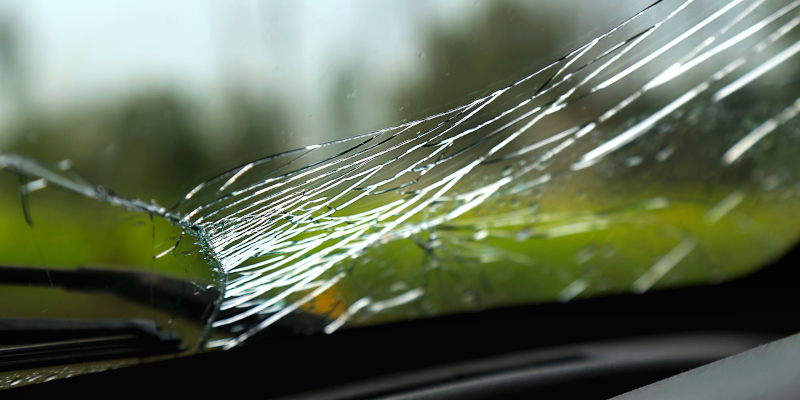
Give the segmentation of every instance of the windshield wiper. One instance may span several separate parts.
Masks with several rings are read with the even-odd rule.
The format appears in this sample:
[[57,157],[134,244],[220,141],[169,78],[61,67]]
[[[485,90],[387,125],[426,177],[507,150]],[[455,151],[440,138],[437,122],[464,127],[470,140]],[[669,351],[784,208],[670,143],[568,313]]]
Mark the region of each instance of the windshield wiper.
[[[0,372],[65,364],[130,357],[141,357],[180,352],[187,350],[178,333],[172,330],[163,331],[156,322],[139,318],[106,320],[44,319],[0,318]],[[0,285],[42,286],[82,292],[108,292],[135,303],[173,315],[182,317],[202,327],[206,324],[212,312],[218,293],[213,287],[200,290],[185,280],[140,271],[81,267],[71,270],[35,267],[0,266]]]
[[190,281],[142,271],[92,267],[78,267],[72,270],[38,267],[0,266],[0,285],[34,285],[88,292],[105,291],[147,307],[160,310],[172,315],[185,317],[189,320],[204,325],[212,312],[214,304],[219,295],[218,288],[199,288]]
[[130,357],[143,357],[180,352],[185,350],[180,338],[175,332],[161,330],[154,322],[136,319],[128,320],[23,319],[0,319],[0,341],[4,346],[0,347],[0,372],[10,371],[51,366]]

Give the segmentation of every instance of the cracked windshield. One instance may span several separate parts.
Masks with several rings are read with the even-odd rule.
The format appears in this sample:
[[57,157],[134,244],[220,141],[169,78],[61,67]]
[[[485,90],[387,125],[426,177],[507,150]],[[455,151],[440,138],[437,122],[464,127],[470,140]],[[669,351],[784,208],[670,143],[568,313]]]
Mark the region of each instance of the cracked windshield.
[[526,304],[564,302],[596,296],[718,283],[753,273],[794,245],[800,232],[800,67],[800,0],[524,1],[167,2],[147,1],[75,2],[2,0],[0,8],[0,386],[9,387],[209,350],[224,349],[280,334],[332,334],[341,329]]

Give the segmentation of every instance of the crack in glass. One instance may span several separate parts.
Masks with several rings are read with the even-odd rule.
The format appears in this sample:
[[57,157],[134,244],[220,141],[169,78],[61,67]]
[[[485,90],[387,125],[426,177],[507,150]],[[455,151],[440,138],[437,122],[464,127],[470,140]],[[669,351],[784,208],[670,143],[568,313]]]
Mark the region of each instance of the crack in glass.
[[[659,287],[715,282],[745,274],[786,249],[797,238],[797,160],[793,157],[800,100],[790,89],[782,96],[759,87],[760,79],[796,60],[800,45],[798,1],[742,0],[711,2],[658,1],[532,74],[466,104],[432,116],[372,132],[302,148],[253,161],[199,184],[171,209],[125,197],[84,180],[66,163],[51,165],[15,153],[0,153],[0,169],[22,177],[20,189],[23,199],[47,188],[60,189],[167,221],[182,230],[181,240],[195,240],[218,277],[219,297],[203,337],[207,347],[229,349],[276,324],[285,323],[310,331],[331,333],[340,328],[534,302],[567,301],[586,296],[625,292],[641,293]],[[757,96],[768,98],[761,111],[755,105]],[[159,257],[176,251],[168,246]]]

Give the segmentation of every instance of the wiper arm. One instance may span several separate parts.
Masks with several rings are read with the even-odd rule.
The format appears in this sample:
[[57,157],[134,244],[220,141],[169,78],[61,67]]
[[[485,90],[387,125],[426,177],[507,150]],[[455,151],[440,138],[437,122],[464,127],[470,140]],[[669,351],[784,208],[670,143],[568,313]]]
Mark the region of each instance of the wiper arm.
[[[141,319],[91,320],[57,319],[18,319],[0,318],[0,372],[129,357],[144,357],[181,352],[186,350],[180,336],[174,331],[163,332],[156,322]],[[75,291],[94,292],[99,291],[110,292],[124,299],[176,316],[184,317],[190,321],[203,326],[210,317],[218,294],[217,289],[201,289],[189,281],[141,271],[82,267],[70,270],[39,267],[0,266],[0,285],[44,286]]]
[[187,318],[202,325],[210,315],[219,292],[216,288],[199,288],[189,281],[141,271],[91,267],[79,267],[71,270],[36,267],[0,266],[0,285],[31,285],[57,287],[69,290],[86,291],[105,291],[110,292],[124,299],[133,301],[141,305],[163,311],[170,314]]

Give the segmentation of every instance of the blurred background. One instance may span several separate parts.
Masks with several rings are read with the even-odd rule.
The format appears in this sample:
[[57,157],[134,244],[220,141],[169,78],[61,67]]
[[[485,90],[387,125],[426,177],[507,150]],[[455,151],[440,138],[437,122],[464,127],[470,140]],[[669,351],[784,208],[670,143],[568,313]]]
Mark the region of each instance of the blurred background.
[[[0,0],[0,149],[54,164],[67,159],[83,178],[125,196],[170,207],[200,182],[253,160],[300,147],[385,128],[457,107],[508,85],[536,71],[641,10],[647,1],[596,1],[588,5],[578,0],[554,2],[495,1],[200,1],[114,0],[110,1]],[[34,192],[20,202],[20,178],[0,173],[0,266],[73,270],[84,267],[159,274],[189,281],[195,293],[217,285],[218,279],[192,239],[181,240],[181,230],[162,220],[56,190]],[[205,321],[181,315],[178,305],[154,310],[152,301],[132,301],[109,292],[5,284],[0,292],[0,318],[116,319],[145,318],[178,333],[189,351],[200,341]],[[19,374],[9,374],[1,384],[14,382]]]
[[562,1],[558,2],[490,1],[310,1],[276,2],[250,1],[138,1],[78,2],[2,0],[0,8],[0,148],[54,162],[69,158],[90,181],[108,186],[122,194],[170,206],[196,184],[226,170],[255,159],[286,150],[384,128],[459,106],[528,75],[644,8],[646,1]]
[[[0,149],[52,163],[67,159],[84,178],[125,196],[170,207],[198,184],[233,168],[284,151],[394,126],[456,108],[519,81],[602,35],[648,7],[652,0],[478,1],[143,1],[0,0]],[[524,179],[553,174],[545,187],[530,185],[492,199],[446,229],[421,233],[369,248],[353,260],[352,274],[322,298],[317,314],[332,318],[360,299],[387,300],[401,290],[428,285],[428,310],[415,303],[383,319],[365,315],[354,323],[368,324],[522,303],[564,301],[579,297],[681,285],[716,283],[754,271],[795,244],[798,234],[800,183],[800,129],[795,119],[783,124],[730,167],[719,160],[731,146],[797,100],[800,90],[796,55],[721,102],[711,101],[711,90],[662,119],[649,134],[585,170],[573,171],[570,166],[586,153],[648,118],[744,53],[752,56],[744,67],[714,85],[713,91],[761,66],[800,38],[794,28],[754,57],[750,50],[797,15],[794,8],[765,29],[644,96]],[[0,174],[0,265],[65,268],[102,265],[187,279],[202,290],[219,282],[199,248],[167,221],[50,189],[22,197],[29,216],[21,211],[19,178]],[[725,31],[709,49],[785,6],[785,0],[739,2],[729,13],[624,80],[590,96],[590,88],[657,50],[725,5],[726,1],[697,2],[583,88],[566,107],[502,150],[508,154],[574,126],[585,126],[718,32]],[[72,318],[151,316],[163,327],[181,323],[171,310],[150,311],[75,293],[46,294],[5,286],[0,293],[0,304],[24,303],[0,309],[0,317],[54,316]],[[539,99],[545,105],[602,64],[586,61],[664,21],[681,2],[663,2],[570,66],[575,78]],[[465,181],[477,187],[512,172],[566,142],[549,144],[514,160],[476,169]],[[512,107],[548,84],[544,73],[491,105],[461,129]],[[493,233],[466,217],[488,224],[500,214],[523,216]],[[189,342],[199,341],[204,321],[196,320]],[[641,289],[631,285],[655,269],[653,280]],[[451,274],[428,280],[428,267]],[[743,14],[733,30],[724,26]]]
[[[673,64],[704,43],[706,52],[789,4],[789,0],[702,0],[664,23],[683,0],[329,0],[260,1],[188,0],[0,0],[0,157],[7,151],[53,164],[68,159],[75,170],[59,171],[109,188],[123,196],[170,207],[200,183],[248,162],[292,149],[392,127],[466,105],[537,72],[658,2],[657,6],[607,39],[565,71],[574,78],[506,118],[504,122],[560,96],[621,50],[583,68],[587,61],[659,24],[661,29],[577,91],[567,106],[515,140],[498,157],[538,144],[569,128],[598,122],[596,129],[562,152],[556,140],[521,156],[475,169],[464,181],[467,191],[523,170],[507,188],[451,222],[405,236],[396,234],[329,269],[330,276],[346,270],[348,276],[264,332],[276,335],[318,332],[349,315],[346,328],[524,304],[566,302],[576,299],[694,285],[712,285],[755,272],[797,244],[800,233],[800,118],[787,119],[729,166],[719,162],[726,151],[800,98],[800,57],[794,54],[723,101],[711,100],[712,93],[800,43],[794,7],[760,31],[639,98],[610,120],[597,119]],[[42,190],[20,195],[30,178],[0,171],[0,323],[20,319],[70,325],[74,321],[145,321],[180,340],[170,354],[189,354],[243,333],[307,293],[301,292],[242,322],[211,330],[225,283],[201,241],[166,220],[59,190]],[[750,57],[741,68],[659,121],[647,134],[582,171],[570,168],[579,158],[652,116],[741,55]],[[0,388],[45,381],[159,358],[149,353],[89,364],[53,365],[30,369],[0,368]],[[664,46],[720,9],[733,4],[731,10],[649,64],[600,92],[592,88]],[[511,108],[551,83],[544,73],[513,90],[460,127],[459,133]],[[71,287],[50,276],[122,276],[117,286]],[[38,283],[4,281],[10,271],[48,272]],[[558,330],[541,321],[525,333],[526,341]],[[431,205],[417,220],[431,219],[459,203]],[[482,152],[512,132],[509,128],[458,161]],[[300,362],[330,366],[330,360],[291,355]],[[785,34],[752,54],[774,31]],[[374,201],[381,205],[402,194],[392,191]],[[272,292],[241,307],[259,307]],[[579,317],[573,326],[594,336]],[[558,156],[532,169],[552,151]],[[20,343],[0,340],[0,350]],[[624,316],[634,326],[640,314]],[[469,146],[475,135],[455,146]]]

